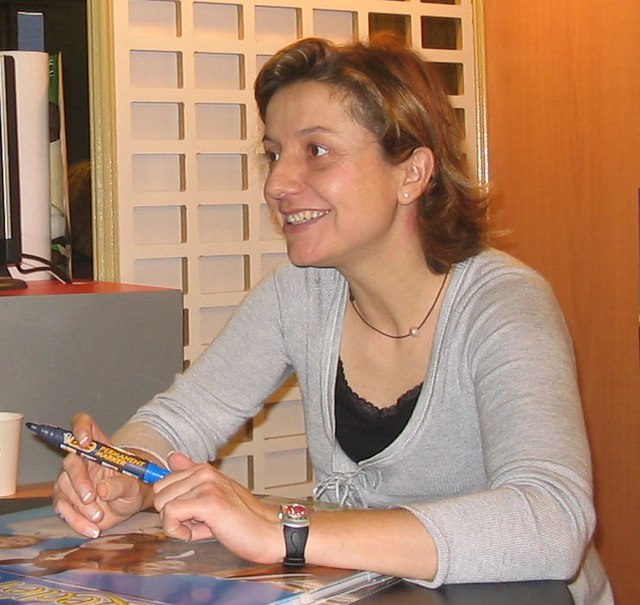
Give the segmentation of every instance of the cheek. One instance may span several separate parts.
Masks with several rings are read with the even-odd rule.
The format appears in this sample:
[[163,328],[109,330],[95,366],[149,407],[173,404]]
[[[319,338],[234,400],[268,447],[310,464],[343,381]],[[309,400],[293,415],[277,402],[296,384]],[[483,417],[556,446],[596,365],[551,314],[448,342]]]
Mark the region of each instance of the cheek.
[[265,200],[271,209],[273,202],[274,204],[273,197],[274,197],[271,185],[270,176],[269,174],[264,178],[263,189],[263,196]]
[[318,174],[309,180],[309,187],[320,197],[328,201],[334,206],[363,214],[378,213],[384,193],[388,184],[380,181],[374,172],[363,170],[350,170],[348,171],[335,171]]
[[273,225],[281,230],[284,224],[284,220],[281,214],[278,210],[277,204],[273,204],[267,201],[268,213],[268,219]]
[[403,229],[406,235],[410,237],[414,237],[418,235],[417,212],[417,203],[405,208]]
[[271,191],[268,186],[269,181],[268,177],[263,187],[263,198],[267,205],[271,218],[278,221],[280,220],[279,204]]
[[371,217],[376,217],[382,222],[386,223],[394,218],[398,208],[396,192],[388,180],[374,178],[371,176],[362,180],[367,183],[366,187],[360,188],[359,193],[360,204],[363,213]]

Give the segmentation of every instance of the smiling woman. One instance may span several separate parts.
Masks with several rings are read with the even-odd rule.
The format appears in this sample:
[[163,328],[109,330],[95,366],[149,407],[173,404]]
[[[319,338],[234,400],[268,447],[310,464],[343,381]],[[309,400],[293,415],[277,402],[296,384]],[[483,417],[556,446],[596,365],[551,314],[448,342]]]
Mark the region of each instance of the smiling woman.
[[346,111],[340,97],[330,85],[316,82],[301,82],[286,87],[275,94],[268,106],[264,141],[267,156],[272,158],[264,189],[266,201],[283,223],[289,259],[295,264],[302,265],[343,267],[362,246],[370,246],[372,253],[376,248],[382,256],[386,247],[398,245],[396,239],[404,233],[406,220],[399,211],[402,207],[396,204],[403,177],[403,170],[386,161],[373,135],[354,121]]
[[[261,118],[267,123],[267,109],[273,96],[285,86],[308,81],[328,86],[323,96],[330,97],[333,105],[342,105],[343,120],[359,125],[365,133],[360,138],[377,140],[388,164],[398,165],[409,158],[418,147],[425,147],[435,154],[436,162],[430,169],[425,190],[419,193],[429,202],[419,205],[418,223],[428,264],[439,273],[445,271],[450,263],[459,261],[481,250],[487,243],[485,194],[470,177],[464,154],[462,136],[458,122],[435,71],[429,63],[409,61],[400,54],[388,54],[387,47],[394,48],[394,39],[383,34],[376,37],[377,44],[365,54],[354,49],[343,63],[323,56],[328,50],[319,39],[296,45],[296,52],[284,58],[274,58],[268,65],[280,61],[273,70],[263,69],[256,83],[256,98]],[[428,110],[421,120],[416,120],[415,106],[427,105]],[[308,127],[302,131],[309,135],[322,132],[324,127]],[[312,142],[308,142],[312,155],[324,156],[326,149],[320,153]],[[404,189],[402,198],[412,200],[418,196]],[[324,130],[337,136],[339,128],[334,124]],[[307,93],[306,105],[314,103],[313,94]],[[386,60],[389,64],[388,69],[378,69]],[[362,66],[360,70],[353,68],[359,62]],[[350,135],[343,133],[346,142]]]
[[[129,478],[112,475],[73,456],[67,458],[55,489],[55,509],[76,531],[92,537],[152,503],[162,514],[164,532],[177,539],[215,538],[238,555],[263,564],[296,561],[401,576],[424,585],[561,578],[569,582],[576,605],[607,605],[612,602],[609,584],[591,540],[595,522],[589,450],[581,410],[572,345],[554,293],[541,276],[512,257],[490,248],[486,193],[468,175],[454,113],[428,65],[417,53],[390,39],[338,46],[321,39],[303,39],[281,50],[263,66],[254,87],[264,126],[264,146],[270,165],[263,191],[271,209],[280,217],[290,262],[262,281],[244,299],[218,337],[173,385],[142,408],[113,436],[113,442],[168,465],[173,472],[149,489]],[[303,541],[292,541],[287,516],[208,463],[247,419],[259,413],[266,398],[295,372],[302,393],[308,446],[317,482],[314,497],[352,509],[347,511],[305,511]],[[108,439],[90,416],[76,416],[72,429],[79,442]]]

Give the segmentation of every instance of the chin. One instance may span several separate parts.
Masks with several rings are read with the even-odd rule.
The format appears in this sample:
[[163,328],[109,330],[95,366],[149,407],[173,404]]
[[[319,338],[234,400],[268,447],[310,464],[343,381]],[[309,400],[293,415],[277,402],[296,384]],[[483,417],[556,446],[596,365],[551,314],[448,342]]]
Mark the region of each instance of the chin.
[[320,268],[333,268],[336,266],[330,263],[317,260],[304,259],[289,257],[290,262],[294,265],[301,268],[307,268],[311,267]]
[[294,266],[302,268],[314,267],[323,266],[308,260],[298,259],[290,257],[289,258],[290,261]]
[[307,252],[303,252],[299,250],[297,250],[293,247],[288,247],[287,253],[289,260],[292,264],[298,267],[307,267],[316,266],[318,260],[316,255],[312,255]]
[[302,246],[301,242],[297,242],[297,246],[295,243],[289,243],[287,247],[287,253],[290,263],[298,267],[336,268],[337,255],[327,254],[322,251],[316,246]]

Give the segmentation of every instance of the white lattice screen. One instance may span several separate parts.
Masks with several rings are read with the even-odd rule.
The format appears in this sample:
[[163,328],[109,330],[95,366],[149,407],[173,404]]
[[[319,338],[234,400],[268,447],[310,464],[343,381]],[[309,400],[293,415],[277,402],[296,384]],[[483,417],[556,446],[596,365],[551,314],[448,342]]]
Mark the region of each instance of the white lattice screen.
[[[260,127],[252,96],[252,84],[262,63],[279,48],[303,36],[321,36],[340,42],[366,38],[373,31],[395,29],[432,60],[440,64],[469,139],[468,152],[475,163],[478,136],[473,12],[472,0],[427,1],[411,0],[266,0],[258,2],[214,2],[206,0],[118,0],[113,3],[117,152],[117,186],[120,281],[179,288],[184,292],[185,320],[185,359],[192,362],[213,339],[248,290],[285,258],[285,245],[262,199],[262,175],[257,155]],[[222,468],[259,493],[306,496],[312,485],[299,392],[294,382],[275,395],[265,409],[223,453]]]

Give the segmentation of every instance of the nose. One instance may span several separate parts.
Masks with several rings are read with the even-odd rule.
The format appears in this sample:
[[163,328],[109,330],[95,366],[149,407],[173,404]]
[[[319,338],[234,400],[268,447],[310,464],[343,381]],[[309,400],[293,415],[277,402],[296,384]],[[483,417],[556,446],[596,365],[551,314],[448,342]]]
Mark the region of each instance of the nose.
[[301,165],[292,158],[281,155],[278,159],[271,164],[264,186],[264,192],[266,200],[278,201],[288,195],[299,192],[304,186],[303,171]]

